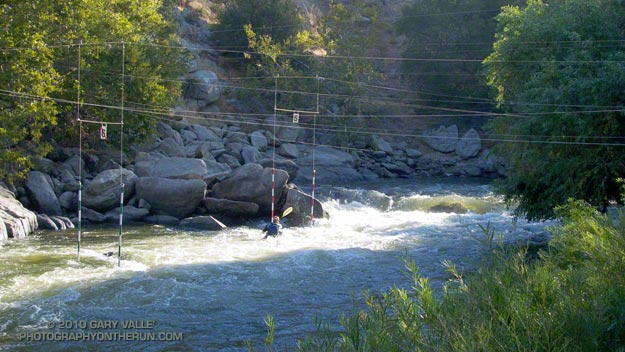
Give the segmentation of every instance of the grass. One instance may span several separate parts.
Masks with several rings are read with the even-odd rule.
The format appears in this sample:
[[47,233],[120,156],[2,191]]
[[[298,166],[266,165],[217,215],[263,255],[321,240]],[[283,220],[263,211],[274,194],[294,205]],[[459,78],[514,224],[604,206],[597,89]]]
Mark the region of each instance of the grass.
[[[421,276],[413,261],[406,261],[406,266],[414,284],[410,290],[395,288],[380,296],[364,295],[368,309],[340,318],[343,331],[335,332],[320,324],[317,332],[298,342],[297,351],[606,351],[625,351],[625,226],[625,212],[620,212],[618,224],[584,203],[571,201],[567,206],[557,209],[563,224],[553,229],[554,236],[548,248],[533,259],[524,248],[511,249],[503,247],[490,227],[484,227],[485,238],[482,242],[490,246],[490,251],[483,265],[468,278],[464,278],[450,261],[442,263],[454,279],[445,285],[442,293],[435,295],[427,279]],[[270,331],[273,339],[273,327]]]

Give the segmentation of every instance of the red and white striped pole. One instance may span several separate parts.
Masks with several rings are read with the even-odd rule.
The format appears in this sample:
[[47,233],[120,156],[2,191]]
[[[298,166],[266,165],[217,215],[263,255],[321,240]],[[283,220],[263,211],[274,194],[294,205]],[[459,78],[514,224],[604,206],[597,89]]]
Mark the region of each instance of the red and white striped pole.
[[310,218],[311,226],[313,223],[314,215],[315,195],[315,185],[316,171],[314,168],[313,170],[312,184],[311,199],[311,207]]
[[272,202],[271,207],[271,218],[273,222],[273,220],[275,213],[275,168],[272,167],[272,177],[271,202]]

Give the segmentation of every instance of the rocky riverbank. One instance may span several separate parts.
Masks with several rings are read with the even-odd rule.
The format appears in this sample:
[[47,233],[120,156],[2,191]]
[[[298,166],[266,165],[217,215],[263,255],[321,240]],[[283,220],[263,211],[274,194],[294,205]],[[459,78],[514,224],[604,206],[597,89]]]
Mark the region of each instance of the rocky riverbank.
[[[281,127],[275,136],[268,130],[245,131],[235,124],[207,126],[180,121],[173,126],[160,122],[152,142],[141,146],[134,145],[124,156],[121,168],[117,154],[109,151],[83,152],[81,159],[77,148],[57,148],[46,158],[37,159],[25,182],[14,189],[3,193],[2,203],[4,207],[21,211],[6,211],[2,217],[5,227],[13,229],[5,237],[20,237],[37,228],[56,230],[70,228],[78,221],[78,208],[79,169],[82,169],[82,219],[84,223],[118,222],[120,214],[120,169],[124,195],[123,217],[125,222],[140,222],[206,229],[220,229],[224,225],[237,225],[251,219],[268,217],[271,212],[271,167],[275,165],[275,200],[277,214],[289,207],[295,208],[288,220],[291,227],[305,223],[309,215],[311,196],[297,188],[296,183],[308,185],[312,177],[313,161],[317,172],[317,182],[347,182],[373,180],[379,178],[408,178],[416,176],[460,176],[495,177],[501,175],[502,165],[488,150],[483,150],[479,134],[471,129],[459,138],[457,126],[443,127],[427,132],[419,147],[408,148],[405,142],[391,143],[379,136],[354,141],[347,147],[340,149],[321,144],[315,148],[305,142],[308,130],[295,126]],[[28,220],[22,230],[16,230],[12,224],[16,218]],[[328,216],[317,200],[315,217]],[[38,213],[33,217],[24,207],[18,206],[15,196],[27,208]],[[272,157],[274,141],[276,145],[275,164]]]

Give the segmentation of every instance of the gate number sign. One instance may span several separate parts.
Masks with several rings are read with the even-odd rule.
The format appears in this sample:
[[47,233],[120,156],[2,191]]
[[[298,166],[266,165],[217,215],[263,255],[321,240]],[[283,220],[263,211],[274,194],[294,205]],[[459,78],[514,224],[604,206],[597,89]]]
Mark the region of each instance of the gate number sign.
[[107,138],[107,126],[108,125],[104,124],[102,125],[101,126],[100,133],[100,137],[102,140],[106,140]]

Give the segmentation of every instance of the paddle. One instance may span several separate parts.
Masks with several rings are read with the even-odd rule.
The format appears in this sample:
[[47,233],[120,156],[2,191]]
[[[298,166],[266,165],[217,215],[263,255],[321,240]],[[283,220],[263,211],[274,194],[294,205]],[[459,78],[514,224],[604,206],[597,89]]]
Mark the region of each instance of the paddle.
[[282,214],[282,218],[286,217],[288,215],[293,211],[293,207],[288,207],[290,208],[285,209]]

